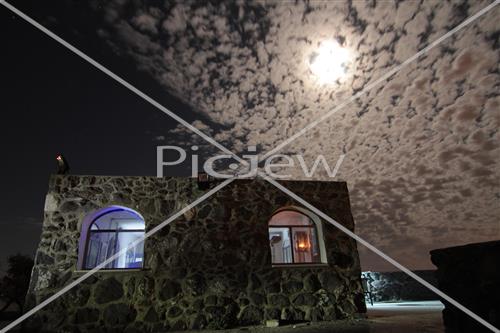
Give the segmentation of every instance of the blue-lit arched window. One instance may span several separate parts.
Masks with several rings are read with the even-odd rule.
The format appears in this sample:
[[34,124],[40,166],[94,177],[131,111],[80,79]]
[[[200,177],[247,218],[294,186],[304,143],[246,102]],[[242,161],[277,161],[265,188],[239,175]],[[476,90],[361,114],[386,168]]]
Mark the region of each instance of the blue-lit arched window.
[[[80,260],[80,266],[84,269],[91,269],[97,266],[108,258],[128,247],[134,242],[144,237],[145,227],[145,223],[142,217],[137,213],[127,208],[121,207],[110,207],[95,214],[86,226],[85,223],[82,227],[82,234],[81,241],[85,242],[84,246],[80,246],[80,250],[83,250],[83,256]],[[144,243],[141,242],[131,247],[118,257],[103,267],[103,269],[121,269],[142,268],[144,259]]]

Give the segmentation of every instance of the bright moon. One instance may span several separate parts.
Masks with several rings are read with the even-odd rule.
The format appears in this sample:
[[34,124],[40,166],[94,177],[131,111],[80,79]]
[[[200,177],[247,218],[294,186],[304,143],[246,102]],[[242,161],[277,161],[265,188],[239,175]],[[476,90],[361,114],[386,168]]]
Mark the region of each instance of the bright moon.
[[333,83],[339,79],[346,75],[347,69],[352,57],[350,53],[347,49],[340,46],[336,41],[330,40],[321,43],[319,48],[309,58],[309,65],[312,72],[318,79],[320,83]]

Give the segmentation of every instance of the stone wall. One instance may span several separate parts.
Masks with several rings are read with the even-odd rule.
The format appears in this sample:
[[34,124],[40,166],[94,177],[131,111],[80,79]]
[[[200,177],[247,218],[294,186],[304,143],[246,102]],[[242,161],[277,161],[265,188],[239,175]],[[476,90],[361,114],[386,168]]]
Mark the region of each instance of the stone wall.
[[[431,260],[438,267],[437,274],[439,289],[494,326],[500,327],[500,304],[499,300],[500,292],[500,241],[493,241],[435,250],[431,251]],[[442,300],[445,305],[443,312],[443,320],[447,333],[492,332],[490,330],[444,300]]]
[[[327,223],[323,227],[328,264],[311,267],[272,267],[268,239],[267,221],[276,209],[290,205],[301,206],[264,180],[236,180],[145,241],[145,269],[132,271],[100,271],[34,315],[29,323],[29,330],[41,327],[48,331],[89,332],[94,331],[147,332],[203,328],[221,328],[262,323],[265,319],[311,320],[333,320],[339,318],[350,318],[365,310],[356,242]],[[187,178],[60,176],[51,177],[46,203],[44,224],[28,297],[28,304],[36,305],[84,273],[76,270],[81,220],[91,211],[111,205],[122,205],[138,211],[145,218],[147,230],[153,228],[172,214],[203,194],[194,179]],[[353,231],[354,227],[346,184],[339,182],[311,182],[283,181],[284,185]]]
[[[374,302],[401,301],[414,301],[435,300],[440,299],[436,295],[427,288],[403,272],[399,271],[391,272],[362,272],[362,277],[367,279],[371,290]],[[427,270],[413,271],[417,275],[433,285],[437,286],[435,271]]]

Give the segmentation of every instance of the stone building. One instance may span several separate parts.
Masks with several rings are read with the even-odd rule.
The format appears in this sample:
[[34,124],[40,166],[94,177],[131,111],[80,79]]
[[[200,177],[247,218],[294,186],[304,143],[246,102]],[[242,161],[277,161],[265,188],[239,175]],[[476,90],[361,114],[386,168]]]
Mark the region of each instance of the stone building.
[[[82,332],[108,331],[145,332],[205,328],[222,328],[263,323],[267,319],[319,321],[351,318],[366,311],[360,275],[360,265],[355,241],[322,220],[273,186],[263,180],[250,179],[234,181],[182,216],[144,241],[32,316],[27,325],[30,330]],[[121,177],[57,175],[51,177],[46,201],[42,235],[37,253],[27,300],[29,308],[36,305],[139,237],[206,192],[194,178]],[[284,185],[348,228],[355,229],[345,182],[282,181]]]

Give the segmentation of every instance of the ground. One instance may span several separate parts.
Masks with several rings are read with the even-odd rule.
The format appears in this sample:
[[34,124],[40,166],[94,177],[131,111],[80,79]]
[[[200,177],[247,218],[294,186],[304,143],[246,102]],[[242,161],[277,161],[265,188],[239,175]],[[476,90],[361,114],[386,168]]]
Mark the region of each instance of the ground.
[[[352,333],[444,333],[441,313],[443,306],[439,301],[432,301],[429,302],[376,303],[368,308],[368,318],[364,319],[344,321],[309,323],[290,325],[274,328],[268,328],[260,326],[248,327],[223,331],[227,333],[245,332],[252,333],[330,333],[337,332]],[[205,333],[220,333],[221,331],[202,331]],[[194,333],[194,331],[188,333]]]
[[[307,323],[292,325],[288,325],[275,328],[268,328],[261,326],[256,326],[220,331],[205,330],[201,332],[206,333],[237,333],[235,332],[262,333],[327,333],[339,332],[346,333],[442,333],[444,332],[441,313],[443,307],[440,302],[435,301],[431,302],[415,302],[393,303],[378,303],[368,308],[368,318],[356,320],[346,321]],[[198,331],[181,331],[184,333],[201,333]],[[0,327],[6,326],[7,322],[0,322]]]
[[427,302],[412,302],[390,303],[377,303],[368,309],[368,324],[370,328],[370,333],[393,333],[400,332],[411,333],[415,332],[422,333],[440,333],[444,332],[444,328],[442,320],[442,314],[443,306],[441,302],[437,301],[429,301]]

